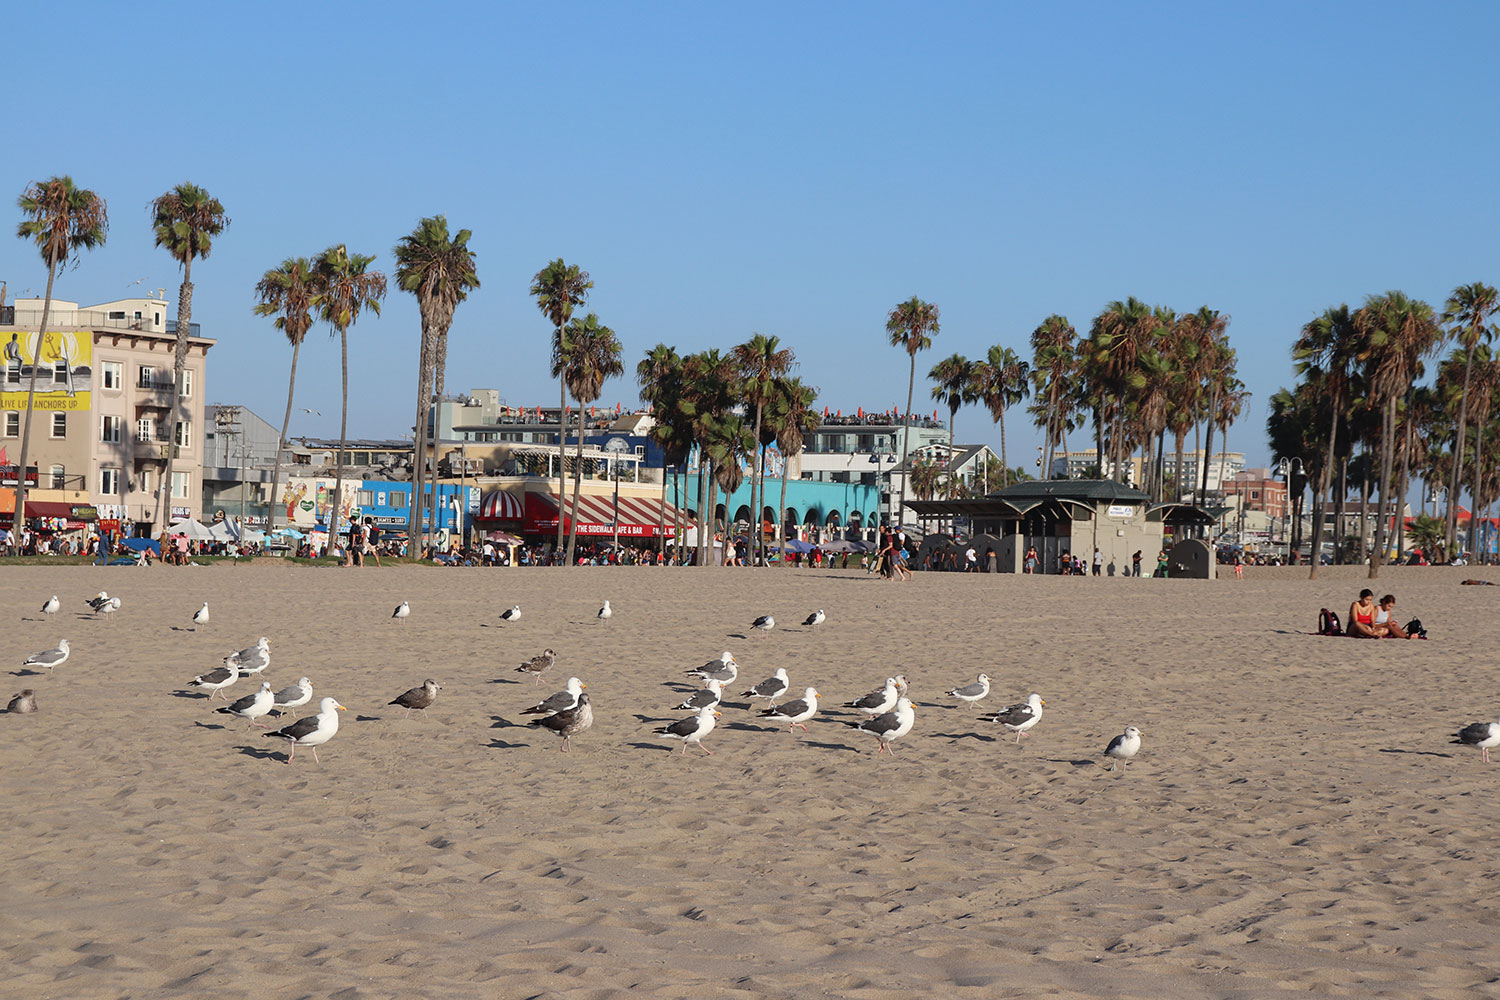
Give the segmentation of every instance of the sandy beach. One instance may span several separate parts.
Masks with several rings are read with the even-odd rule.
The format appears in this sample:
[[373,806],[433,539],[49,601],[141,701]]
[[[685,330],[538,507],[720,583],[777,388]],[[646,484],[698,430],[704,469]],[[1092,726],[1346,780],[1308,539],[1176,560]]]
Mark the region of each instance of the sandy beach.
[[[577,570],[309,569],[265,563],[197,568],[10,567],[0,573],[9,689],[35,688],[40,712],[0,718],[0,817],[5,825],[0,943],[9,997],[89,998],[730,997],[1470,997],[1495,993],[1500,768],[1447,741],[1459,725],[1500,715],[1495,673],[1500,590],[1458,585],[1495,569],[1386,569],[1376,591],[1397,593],[1399,618],[1421,617],[1433,640],[1373,642],[1312,637],[1320,606],[1345,611],[1365,579],[1362,570],[1251,569],[1242,583],[926,574],[899,586],[851,572],[607,568]],[[273,642],[268,679],[277,690],[303,675],[349,708],[318,762],[225,715],[185,682],[264,634]],[[690,689],[682,674],[726,648],[742,666],[704,756],[652,735]],[[839,707],[900,672],[911,680],[918,721],[889,758],[841,721],[858,717]],[[738,694],[779,667],[823,693],[824,712],[796,737],[757,718]],[[587,683],[597,720],[567,754],[519,713],[576,674]],[[985,671],[994,680],[988,710],[1041,693],[1047,714],[1020,746],[943,692]],[[1144,730],[1144,750],[1123,775],[1106,770],[1102,747],[1130,724]],[[444,686],[425,718],[386,704],[428,676]],[[68,637],[73,655],[54,675],[22,673],[22,659]],[[540,687],[513,668],[550,645],[559,659]],[[79,616],[100,588],[123,600],[111,621]],[[779,628],[762,636],[744,626],[769,611]],[[55,592],[64,607],[50,622],[35,611]],[[200,602],[211,603],[212,624],[188,630]],[[816,631],[798,624],[817,607],[829,617]],[[496,615],[518,602],[524,618],[505,626]],[[608,624],[592,620],[605,597],[616,610]],[[412,617],[388,620],[404,598]]]

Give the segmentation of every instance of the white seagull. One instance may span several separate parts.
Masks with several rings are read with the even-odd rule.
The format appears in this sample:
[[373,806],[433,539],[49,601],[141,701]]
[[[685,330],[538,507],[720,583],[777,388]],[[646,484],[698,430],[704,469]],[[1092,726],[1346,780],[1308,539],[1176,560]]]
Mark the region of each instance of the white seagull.
[[733,684],[737,677],[738,669],[737,661],[729,651],[724,650],[719,658],[710,661],[700,668],[684,671],[689,676],[695,676],[705,680],[718,680],[726,685]]
[[757,617],[750,625],[751,629],[764,633],[771,631],[775,626],[775,620],[772,615],[768,614]]
[[778,707],[767,707],[758,714],[762,717],[788,722],[789,726],[788,731],[792,732],[794,727],[800,727],[805,733],[807,729],[805,723],[817,713],[819,695],[815,688],[807,686],[802,697],[788,702]]
[[520,605],[516,605],[503,612],[499,616],[500,620],[507,622],[514,622],[520,619],[521,613]]
[[121,599],[117,597],[111,598],[98,609],[98,613],[108,616],[119,610],[121,606]]
[[60,602],[57,595],[52,595],[41,607],[41,613],[49,616],[57,613],[60,609]]
[[192,620],[195,626],[202,626],[208,624],[210,620],[210,616],[208,603],[204,602],[201,608],[193,615]]
[[100,591],[94,598],[90,599],[85,602],[96,614],[100,613],[103,607],[112,602],[106,591]]
[[1500,745],[1500,721],[1492,723],[1486,722],[1469,724],[1459,731],[1451,742],[1453,744],[1471,746],[1480,749],[1484,763],[1491,763],[1490,749]]
[[680,704],[672,707],[676,709],[688,710],[696,712],[706,707],[713,708],[718,706],[722,697],[723,683],[716,679],[709,679],[703,688],[694,692]]
[[1009,730],[1016,733],[1016,743],[1019,744],[1022,736],[1039,722],[1042,717],[1045,703],[1039,694],[1032,693],[1025,703],[1009,706],[983,718],[987,721],[996,721]]
[[609,620],[612,616],[612,609],[609,601],[605,600],[596,617],[596,622],[603,622]]
[[743,693],[743,697],[766,700],[768,707],[774,707],[776,700],[789,690],[789,679],[785,668],[778,668],[773,676],[756,684],[749,690]]
[[312,750],[315,760],[320,763],[315,748],[327,742],[337,733],[339,726],[337,712],[347,710],[333,698],[326,697],[321,700],[318,713],[314,716],[298,720],[289,726],[264,734],[267,738],[279,738],[288,740],[291,744],[287,764],[292,763],[296,746],[306,746]]
[[268,667],[270,658],[269,638],[262,636],[255,645],[229,654],[222,661],[225,666],[236,669],[242,676],[261,673]]
[[878,716],[890,711],[895,705],[899,697],[896,678],[888,677],[883,688],[877,690],[845,705],[856,709],[870,717]]
[[823,623],[826,619],[825,613],[822,609],[818,609],[807,617],[802,624],[806,627],[814,627]]
[[950,690],[946,693],[972,706],[987,696],[990,691],[990,680],[987,674],[980,673],[976,681],[970,684]]
[[877,753],[882,751],[893,754],[889,745],[893,741],[907,734],[914,726],[914,712],[910,699],[903,697],[898,699],[894,710],[860,722],[847,722],[846,725],[876,737],[878,742]]
[[653,730],[656,734],[665,738],[682,740],[683,744],[683,753],[686,754],[689,745],[697,745],[705,754],[712,755],[712,751],[702,746],[702,739],[714,729],[716,720],[721,714],[712,707],[706,707],[699,710],[697,714],[677,721],[666,726]]
[[570,677],[564,690],[556,693],[531,708],[521,711],[522,715],[550,715],[575,708],[587,686],[577,677]]
[[1113,758],[1110,769],[1115,771],[1117,764],[1123,772],[1129,760],[1139,752],[1141,745],[1141,732],[1136,726],[1128,726],[1122,734],[1114,737],[1104,751],[1105,755]]
[[395,608],[392,615],[392,619],[404,619],[410,616],[410,612],[409,603],[404,600]]
[[50,674],[56,666],[66,663],[70,655],[70,645],[68,640],[62,639],[55,648],[37,652],[32,654],[24,661],[23,666],[30,667],[46,666]]
[[201,688],[210,692],[209,701],[224,689],[233,684],[240,676],[239,670],[233,666],[225,665],[199,676],[195,677],[189,682],[188,686]]
[[273,709],[295,709],[307,704],[312,700],[313,689],[308,677],[301,677],[296,684],[286,688],[274,695]]
[[260,689],[255,692],[240,699],[229,705],[215,710],[217,714],[227,714],[246,719],[251,726],[260,725],[256,720],[268,714],[274,706],[275,698],[269,682],[262,682]]

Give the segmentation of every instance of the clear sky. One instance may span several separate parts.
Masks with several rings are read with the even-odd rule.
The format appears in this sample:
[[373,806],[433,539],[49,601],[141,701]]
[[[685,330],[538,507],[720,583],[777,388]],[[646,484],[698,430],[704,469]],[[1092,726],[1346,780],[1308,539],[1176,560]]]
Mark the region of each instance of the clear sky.
[[[1496,55],[1500,4],[1476,3],[1123,3],[525,4],[80,4],[7,34],[7,138],[0,185],[14,233],[14,200],[31,180],[65,172],[109,200],[110,242],[58,279],[57,295],[90,304],[164,286],[175,302],[180,272],[150,241],[148,203],[185,179],[221,198],[234,222],[196,272],[195,319],[212,338],[207,401],[246,404],[279,423],[291,350],[252,310],[253,283],[283,259],[343,243],[391,268],[391,246],[425,214],[471,230],[483,287],[459,308],[450,337],[449,388],[496,387],[512,405],[556,401],[546,370],[549,328],[526,293],[531,275],[557,255],[593,274],[591,307],[624,341],[628,371],[659,340],[688,352],[770,332],[797,351],[801,374],[833,409],[883,408],[906,398],[907,358],[884,337],[886,311],[913,294],[941,305],[942,329],[918,373],[954,351],[976,358],[997,342],[1029,355],[1028,334],[1048,313],[1065,313],[1082,332],[1106,302],[1131,295],[1184,312],[1206,304],[1233,316],[1229,332],[1254,401],[1229,443],[1263,461],[1266,399],[1292,377],[1286,350],[1301,325],[1325,307],[1395,287],[1438,305],[1458,283],[1500,282]],[[380,319],[362,319],[352,333],[350,436],[401,437],[414,421],[418,325],[414,298],[393,292]],[[338,434],[338,345],[319,326],[303,351],[299,379],[293,434]],[[0,239],[0,274],[14,294],[41,294],[46,277],[33,247]],[[1031,461],[1040,437],[1018,409],[1008,423],[1012,464]],[[999,443],[987,414],[969,407],[958,414],[958,438]],[[632,378],[606,384],[602,403],[636,401]]]

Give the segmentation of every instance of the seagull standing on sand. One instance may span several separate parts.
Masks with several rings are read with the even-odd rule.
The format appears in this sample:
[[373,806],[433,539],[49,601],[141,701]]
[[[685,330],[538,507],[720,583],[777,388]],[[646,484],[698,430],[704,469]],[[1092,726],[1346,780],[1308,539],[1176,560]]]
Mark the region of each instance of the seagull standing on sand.
[[1123,772],[1131,759],[1139,752],[1141,745],[1141,732],[1136,726],[1128,726],[1122,734],[1113,738],[1104,751],[1105,755],[1113,758],[1110,769],[1112,772],[1118,765]]
[[982,717],[985,721],[994,721],[1000,723],[1007,729],[1016,733],[1016,744],[1020,743],[1021,737],[1041,720],[1045,703],[1039,694],[1032,693],[1025,703],[1009,706],[990,715]]
[[712,707],[704,707],[697,714],[654,730],[656,734],[665,738],[682,740],[683,746],[683,753],[686,754],[689,745],[697,745],[705,754],[712,755],[712,751],[702,746],[702,739],[714,729],[716,720],[721,714]]
[[187,686],[201,688],[210,692],[208,700],[211,700],[224,689],[236,682],[240,675],[239,670],[233,666],[225,665],[192,679]]
[[990,688],[990,680],[987,674],[980,673],[976,681],[970,684],[953,689],[945,693],[951,696],[955,697],[966,703],[971,707],[988,695]]
[[555,693],[531,708],[522,711],[522,715],[552,715],[575,708],[587,686],[578,677],[569,677],[565,690]]
[[593,720],[593,714],[588,695],[581,694],[577,704],[572,708],[542,718],[531,720],[529,725],[545,728],[559,735],[562,739],[561,748],[562,752],[570,752],[570,741],[572,736],[591,727]]
[[53,595],[43,604],[40,610],[42,614],[50,616],[56,614],[60,609],[60,602],[57,595]]
[[596,617],[596,622],[603,622],[609,620],[612,616],[612,609],[609,601],[605,600]]
[[37,652],[32,654],[23,662],[23,666],[30,667],[47,667],[49,674],[57,666],[66,662],[70,655],[70,645],[68,640],[62,638],[56,648]]
[[192,620],[195,626],[202,626],[208,624],[210,620],[210,616],[208,603],[204,602],[201,608],[193,615]]
[[435,680],[428,678],[421,685],[408,690],[389,703],[405,708],[406,712],[403,718],[409,717],[411,711],[415,709],[423,712],[432,705],[441,687]]
[[392,615],[392,619],[404,619],[410,616],[410,612],[409,603],[404,600],[395,608]]
[[262,636],[254,646],[234,652],[226,656],[222,661],[225,666],[236,669],[242,676],[261,673],[268,667],[270,657],[269,638]]
[[547,648],[540,654],[524,662],[516,668],[516,672],[530,673],[535,679],[537,684],[542,683],[542,675],[554,665],[556,654],[551,648]]
[[817,713],[819,695],[815,688],[807,686],[802,697],[786,703],[778,707],[767,707],[759,713],[760,717],[789,722],[788,732],[792,732],[794,727],[800,727],[804,732],[808,731],[805,723]]
[[715,709],[719,704],[722,697],[723,686],[721,682],[715,679],[708,679],[704,688],[694,692],[680,704],[672,708],[692,711],[696,712],[706,707]]
[[893,709],[899,697],[896,678],[888,677],[884,687],[851,702],[845,703],[845,707],[854,708],[871,717],[882,715]]
[[521,613],[520,605],[516,605],[498,615],[500,620],[505,622],[512,623],[519,620]]
[[259,690],[238,700],[227,706],[216,709],[216,714],[227,714],[246,719],[251,726],[261,725],[256,720],[268,714],[274,706],[275,696],[272,692],[270,682],[262,682]]
[[296,684],[286,688],[274,695],[273,704],[273,709],[280,710],[289,710],[298,708],[310,702],[313,694],[313,689],[308,677],[301,677]]
[[802,624],[806,627],[815,627],[823,623],[826,619],[825,613],[822,609],[818,609],[807,617]]
[[324,697],[320,703],[319,712],[314,716],[299,720],[287,727],[264,734],[267,738],[279,738],[288,740],[291,744],[287,764],[292,764],[296,746],[305,746],[311,749],[316,762],[320,763],[315,747],[326,743],[337,733],[339,726],[337,712],[347,710],[332,697]]
[[1469,724],[1459,731],[1451,744],[1471,746],[1481,750],[1483,763],[1491,763],[1490,749],[1500,745],[1500,721],[1492,723],[1484,722]]
[[757,617],[750,625],[751,629],[764,633],[771,631],[775,626],[775,620],[772,615],[768,614]]
[[13,696],[7,707],[7,714],[25,714],[37,712],[37,707],[33,689],[25,689]]
[[119,610],[121,606],[121,599],[117,597],[111,598],[98,609],[98,613],[108,616]]
[[737,677],[738,669],[737,661],[729,651],[725,650],[718,659],[712,660],[700,668],[684,671],[689,676],[695,676],[705,680],[717,680],[726,685],[733,684]]
[[859,722],[848,722],[844,724],[875,737],[878,741],[877,752],[892,753],[889,744],[909,732],[914,724],[914,711],[909,698],[899,698],[893,711]]
[[101,612],[103,607],[112,601],[106,591],[100,591],[95,597],[84,602],[97,614]]
[[778,668],[773,676],[756,684],[749,690],[743,693],[743,697],[766,700],[768,708],[775,707],[775,701],[789,690],[789,679],[785,668]]

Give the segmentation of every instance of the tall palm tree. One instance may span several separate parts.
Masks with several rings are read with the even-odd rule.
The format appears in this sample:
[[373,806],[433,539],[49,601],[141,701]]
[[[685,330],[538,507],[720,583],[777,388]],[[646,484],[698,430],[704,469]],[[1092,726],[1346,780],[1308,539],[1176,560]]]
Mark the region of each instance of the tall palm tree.
[[999,426],[1001,448],[1002,486],[1009,486],[1009,472],[1004,419],[1006,409],[1022,402],[1030,392],[1031,366],[1011,349],[998,345],[989,348],[986,359],[974,365],[970,390],[971,397],[982,403]]
[[[902,443],[902,468],[906,467],[909,448],[911,411],[913,401],[915,377],[915,360],[917,352],[931,348],[932,338],[940,332],[940,310],[938,306],[914,297],[895,306],[887,316],[886,329],[891,345],[900,347],[908,353],[910,361],[908,400],[903,424]],[[903,524],[907,476],[903,476],[899,505],[896,514],[896,528]]]
[[1479,521],[1481,509],[1488,505],[1488,498],[1493,496],[1493,488],[1485,488],[1488,480],[1492,478],[1494,467],[1486,475],[1484,461],[1484,437],[1487,425],[1491,425],[1495,408],[1495,397],[1500,391],[1500,358],[1496,357],[1489,344],[1481,344],[1474,350],[1470,390],[1475,406],[1475,438],[1472,450],[1473,462],[1471,486],[1472,507],[1469,528],[1468,549],[1471,555],[1477,551]]
[[328,544],[330,551],[336,543],[338,524],[341,513],[343,474],[347,443],[348,365],[347,331],[365,310],[379,316],[382,301],[387,291],[387,279],[382,272],[369,269],[376,259],[374,255],[349,254],[345,245],[335,245],[322,252],[312,263],[317,289],[313,302],[319,317],[333,327],[340,339],[342,371],[342,393],[340,443],[335,466],[336,478],[332,509],[329,517]]
[[[659,343],[637,364],[636,373],[642,401],[650,406],[653,416],[653,423],[648,435],[663,451],[662,491],[658,525],[658,540],[663,549],[665,545],[665,510],[667,502],[667,478],[669,469],[676,471],[679,500],[681,495],[681,480],[682,466],[690,447],[679,418],[682,381],[683,360],[674,347]],[[681,536],[674,519],[674,534],[679,541]]]
[[[447,337],[458,304],[465,300],[470,290],[480,287],[473,253],[467,245],[473,233],[466,229],[450,235],[445,215],[423,218],[411,233],[401,238],[394,249],[396,286],[417,297],[421,326],[419,376],[413,471],[413,501],[409,511],[408,535],[414,550],[421,550],[416,540],[422,535],[421,504],[423,500],[429,437],[429,413],[433,397],[442,398]],[[436,528],[436,490],[434,486],[432,524]],[[434,463],[436,459],[436,428],[431,435]]]
[[785,376],[795,364],[795,353],[789,348],[781,348],[779,338],[755,333],[748,341],[732,348],[731,355],[737,367],[745,400],[754,410],[753,437],[756,443],[751,491],[752,531],[751,565],[759,565],[764,553],[764,535],[761,526],[764,503],[764,482],[762,428],[765,405],[775,394],[775,380]]
[[17,237],[35,244],[47,269],[47,283],[36,345],[32,353],[32,369],[28,388],[11,537],[13,546],[18,546],[25,517],[26,481],[35,389],[50,312],[55,275],[58,269],[71,263],[81,251],[101,246],[107,238],[108,221],[106,201],[93,191],[76,187],[71,177],[63,175],[30,184],[18,199],[17,205],[26,218],[17,226]]
[[[533,277],[529,293],[535,299],[539,309],[553,325],[552,353],[554,362],[559,358],[564,328],[572,318],[574,308],[585,303],[593,283],[588,273],[575,265],[567,265],[561,257],[549,263]],[[566,501],[565,455],[567,386],[559,368],[554,363],[554,377],[559,378],[560,400],[558,419],[558,485],[559,513],[557,551],[562,551],[564,541],[561,505]]]
[[707,473],[713,462],[708,445],[718,432],[715,424],[741,400],[736,366],[717,349],[709,349],[689,356],[684,360],[683,391],[681,402],[682,418],[699,455],[697,539],[697,564],[701,566],[711,552],[706,535],[712,520],[712,508],[709,504]]
[[[1450,327],[1451,333],[1466,352],[1463,387],[1459,402],[1456,432],[1455,455],[1464,455],[1466,425],[1468,417],[1468,401],[1475,351],[1482,342],[1488,342],[1494,334],[1488,320],[1500,306],[1500,294],[1495,287],[1479,282],[1458,286],[1447,300],[1442,318]],[[1453,464],[1446,521],[1447,552],[1455,551],[1457,528],[1457,500],[1461,487],[1458,461]],[[1474,527],[1478,523],[1478,502],[1476,497],[1471,499],[1474,510],[1471,516],[1471,534],[1470,551],[1473,552]]]
[[777,526],[776,545],[778,552],[785,552],[786,494],[792,460],[799,456],[804,449],[806,437],[814,432],[821,422],[821,418],[814,408],[818,389],[803,384],[799,378],[787,377],[776,380],[776,390],[771,407],[771,417],[782,456],[782,470],[780,496],[777,512]]
[[192,309],[193,286],[191,272],[193,260],[210,256],[213,241],[229,224],[223,205],[202,188],[190,183],[182,183],[152,201],[154,245],[166,249],[182,268],[183,274],[178,301],[176,339],[173,370],[174,375],[170,416],[171,433],[168,441],[166,465],[160,486],[159,516],[164,535],[169,520],[166,516],[181,419],[180,407],[183,376],[187,357]]
[[561,368],[559,373],[578,404],[578,439],[575,460],[572,510],[567,540],[566,565],[573,566],[576,547],[576,534],[582,475],[586,407],[600,397],[605,380],[623,375],[624,367],[621,358],[621,346],[612,329],[600,323],[597,315],[591,312],[581,319],[571,319],[564,331],[560,356]]
[[935,401],[946,404],[950,412],[949,429],[949,451],[946,468],[951,477],[954,452],[956,415],[961,406],[974,400],[973,387],[974,363],[962,355],[956,353],[936,363],[928,373],[928,377],[936,383],[930,391],[931,398]]
[[1328,309],[1304,326],[1292,352],[1298,374],[1304,378],[1318,377],[1326,401],[1329,424],[1324,459],[1320,462],[1315,493],[1323,502],[1316,502],[1312,537],[1309,579],[1316,579],[1321,558],[1322,535],[1331,485],[1339,426],[1347,422],[1356,357],[1358,336],[1349,307],[1345,304]]
[[274,464],[267,521],[268,531],[274,528],[274,519],[284,451],[293,405],[295,381],[300,347],[312,323],[312,313],[317,286],[312,266],[306,257],[288,258],[277,268],[266,271],[254,289],[258,302],[253,311],[259,316],[275,316],[274,327],[284,333],[293,349],[290,371],[287,401]]
[[1075,379],[1077,360],[1076,347],[1077,333],[1065,316],[1055,314],[1046,318],[1030,335],[1033,354],[1030,375],[1035,398],[1033,409],[1036,422],[1044,431],[1041,478],[1050,478],[1054,456],[1071,416],[1073,396],[1069,389]]

